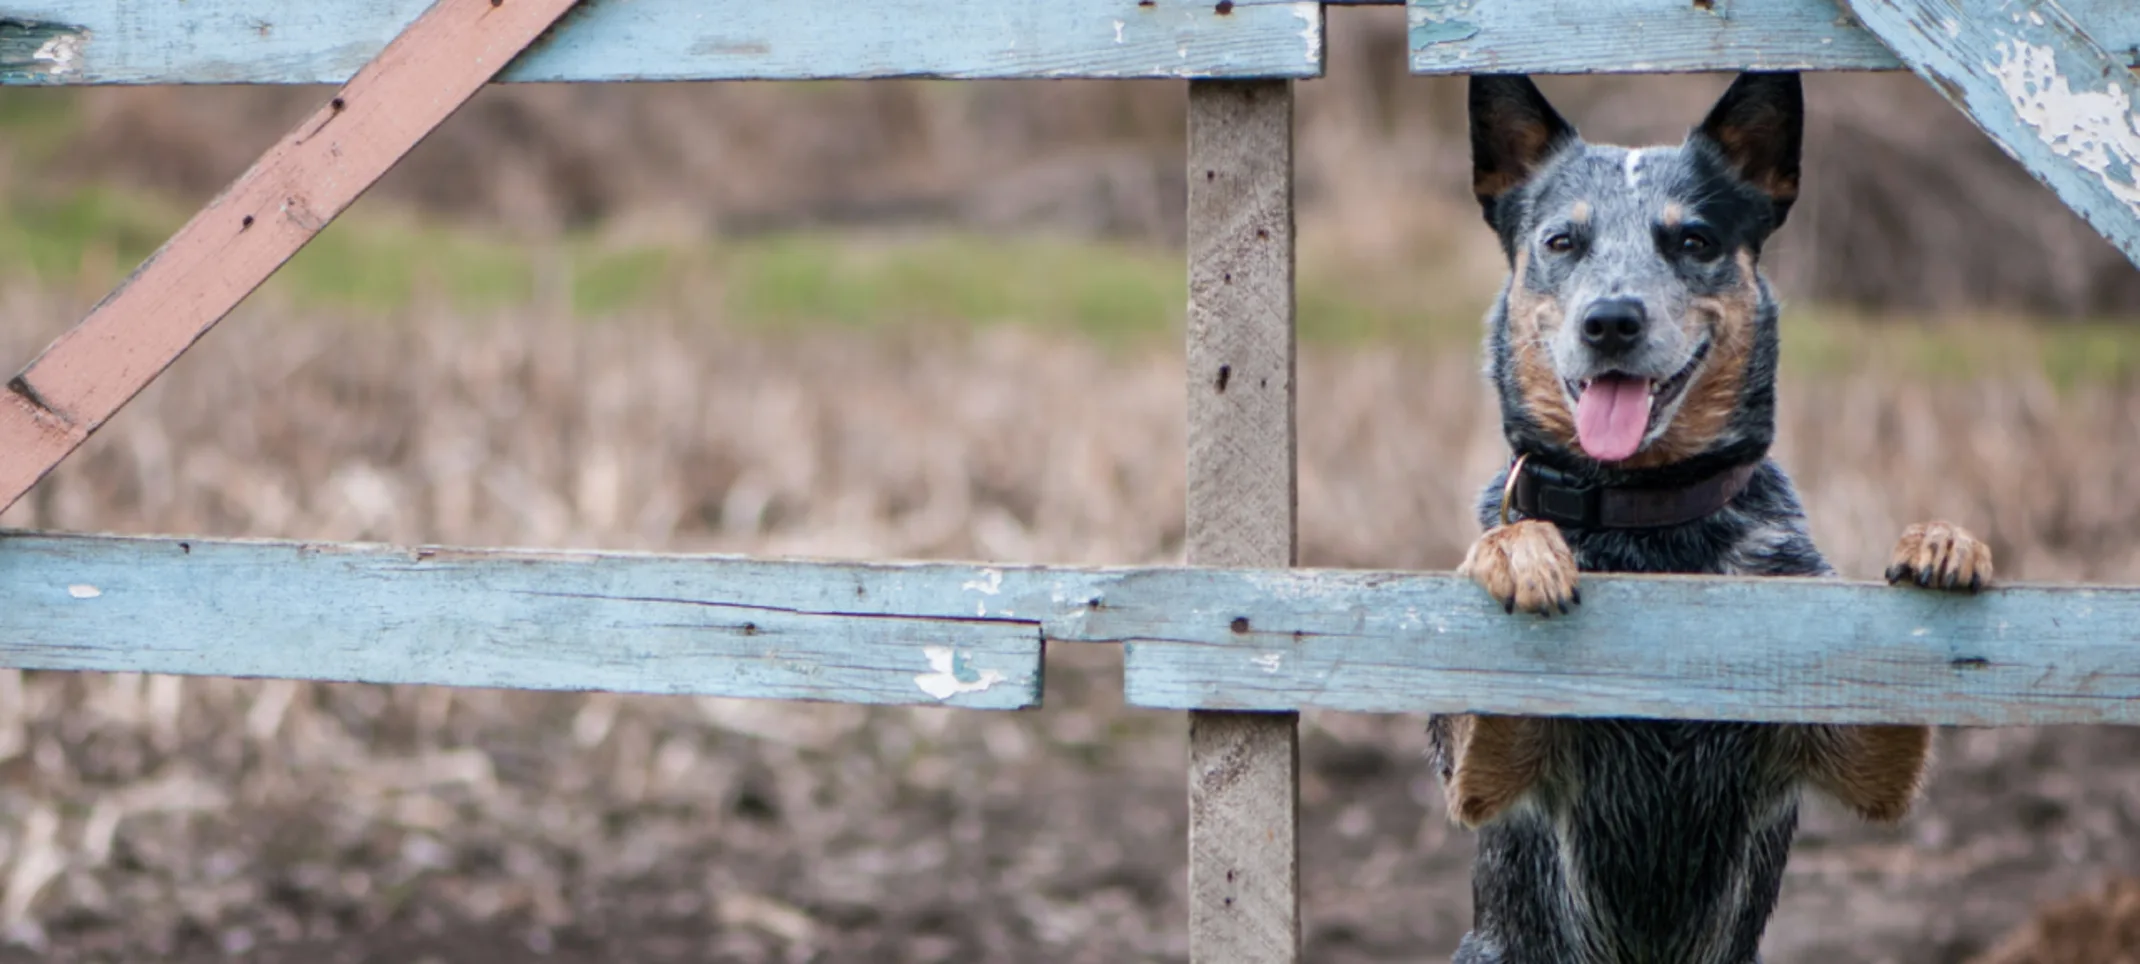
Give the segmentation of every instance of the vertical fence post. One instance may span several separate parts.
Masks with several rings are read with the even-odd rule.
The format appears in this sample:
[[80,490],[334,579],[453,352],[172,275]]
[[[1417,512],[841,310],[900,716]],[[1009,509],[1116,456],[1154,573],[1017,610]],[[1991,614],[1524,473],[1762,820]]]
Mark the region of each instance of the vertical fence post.
[[[1190,83],[1188,169],[1188,433],[1186,553],[1190,565],[1285,567],[1295,563],[1296,529],[1293,154],[1293,93],[1291,81],[1198,81]],[[1295,964],[1300,952],[1297,844],[1298,715],[1196,712],[1190,720],[1190,955],[1192,964]],[[1233,631],[1248,634],[1258,629],[1237,616]]]

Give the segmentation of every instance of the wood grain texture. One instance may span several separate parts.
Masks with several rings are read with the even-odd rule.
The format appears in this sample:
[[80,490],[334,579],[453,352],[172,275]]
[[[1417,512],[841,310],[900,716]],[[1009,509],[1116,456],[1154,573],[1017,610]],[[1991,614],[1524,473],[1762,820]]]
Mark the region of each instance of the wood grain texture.
[[[1225,610],[1210,610],[1202,631],[1132,641],[1124,660],[1128,703],[1167,708],[1333,709],[1372,712],[1609,716],[1784,722],[1911,723],[1984,726],[2140,722],[2140,590],[2069,587],[2013,587],[1971,596],[1830,580],[1584,576],[1584,605],[1572,615],[1547,618],[1503,613],[1476,586],[1449,577],[1327,573],[1242,574],[1242,584],[1220,595],[1263,596],[1273,605],[1239,609],[1249,632],[1224,633]],[[1196,604],[1215,602],[1201,583]]]
[[[586,0],[565,24],[500,78],[509,81],[596,81],[906,77],[1310,77],[1322,73],[1321,6],[1312,2],[1216,4],[1207,0],[1054,0],[1046,3],[956,0]],[[10,57],[6,28],[0,25],[0,82],[48,84],[342,83],[424,11],[425,0],[0,0],[0,24],[9,21],[79,38],[69,59]]]
[[[715,558],[424,550],[286,543],[0,535],[0,665],[25,669],[92,670],[561,690],[588,690],[1008,709],[1038,705],[1041,685],[1041,621],[985,611],[987,577],[974,567],[818,567]],[[923,612],[900,601],[925,598],[947,606]]]
[[[1290,81],[1192,83],[1189,95],[1188,236],[1189,277],[1186,556],[1193,565],[1290,567],[1296,560],[1296,502],[1293,149],[1293,93]],[[1290,964],[1299,960],[1297,720],[1296,714],[1193,713],[1190,726],[1190,953],[1192,964]]]
[[[1833,0],[1410,0],[1409,13],[1413,70],[1425,74],[1492,72],[1545,74],[1765,70],[1895,70],[1905,65]],[[2140,5],[2127,0],[2063,0],[2063,8],[2108,48],[2140,67]]]
[[2036,177],[2136,263],[2140,265],[2140,79],[2127,69],[2126,50],[2114,55],[2056,3],[2044,0],[1845,0],[1860,21]]
[[[113,293],[0,390],[0,510],[9,506],[149,383],[571,6],[577,0],[440,0],[323,107],[303,122],[187,224]],[[187,9],[187,5],[129,2],[129,12]],[[66,61],[75,64],[97,42],[93,33]]]
[[[697,676],[681,670],[696,650],[653,651],[617,627],[645,624],[662,633],[719,635],[757,625],[761,638],[833,649],[894,650],[963,631],[1069,644],[1127,644],[1128,701],[1159,708],[1627,716],[1803,722],[1971,725],[2140,724],[2140,588],[2008,586],[1969,596],[1835,580],[1586,575],[1581,610],[1549,619],[1504,614],[1471,582],[1449,574],[1167,567],[1105,568],[776,561],[732,557],[434,549],[0,532],[0,665],[19,668],[124,670],[572,688],[611,687],[610,674],[637,674],[632,690],[695,691]],[[806,617],[813,628],[775,636],[767,618]],[[1008,701],[1016,667],[992,665],[1006,677],[984,696]]]

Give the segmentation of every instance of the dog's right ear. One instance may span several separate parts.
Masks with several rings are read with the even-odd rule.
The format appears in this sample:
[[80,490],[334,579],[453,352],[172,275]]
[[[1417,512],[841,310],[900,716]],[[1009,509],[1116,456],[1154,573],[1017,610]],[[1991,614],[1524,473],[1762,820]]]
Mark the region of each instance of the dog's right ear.
[[1474,162],[1473,188],[1489,224],[1502,229],[1496,215],[1499,200],[1527,181],[1547,159],[1577,139],[1577,132],[1554,109],[1528,76],[1475,74],[1470,77],[1469,94],[1470,129]]

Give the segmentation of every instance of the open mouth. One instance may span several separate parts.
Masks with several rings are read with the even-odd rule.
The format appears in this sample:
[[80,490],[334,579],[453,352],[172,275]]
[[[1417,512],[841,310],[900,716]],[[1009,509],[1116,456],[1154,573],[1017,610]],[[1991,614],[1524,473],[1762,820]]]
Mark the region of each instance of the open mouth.
[[1576,399],[1576,422],[1578,442],[1586,454],[1602,462],[1618,462],[1634,456],[1664,413],[1670,412],[1706,356],[1710,344],[1705,340],[1681,369],[1663,381],[1611,371],[1586,380],[1569,380],[1567,388]]

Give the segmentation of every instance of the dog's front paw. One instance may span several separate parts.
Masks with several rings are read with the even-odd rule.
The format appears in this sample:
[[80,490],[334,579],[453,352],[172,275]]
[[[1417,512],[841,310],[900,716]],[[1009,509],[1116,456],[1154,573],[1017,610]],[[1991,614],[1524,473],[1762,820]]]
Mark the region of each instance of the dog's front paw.
[[1924,587],[1974,592],[1991,582],[1993,575],[1992,555],[1988,545],[1960,527],[1949,523],[1936,521],[1911,525],[1898,541],[1885,576],[1891,585],[1908,580]]
[[1556,525],[1541,520],[1526,520],[1490,529],[1474,543],[1457,572],[1473,579],[1510,613],[1520,610],[1549,616],[1555,611],[1565,614],[1580,601],[1575,558]]

